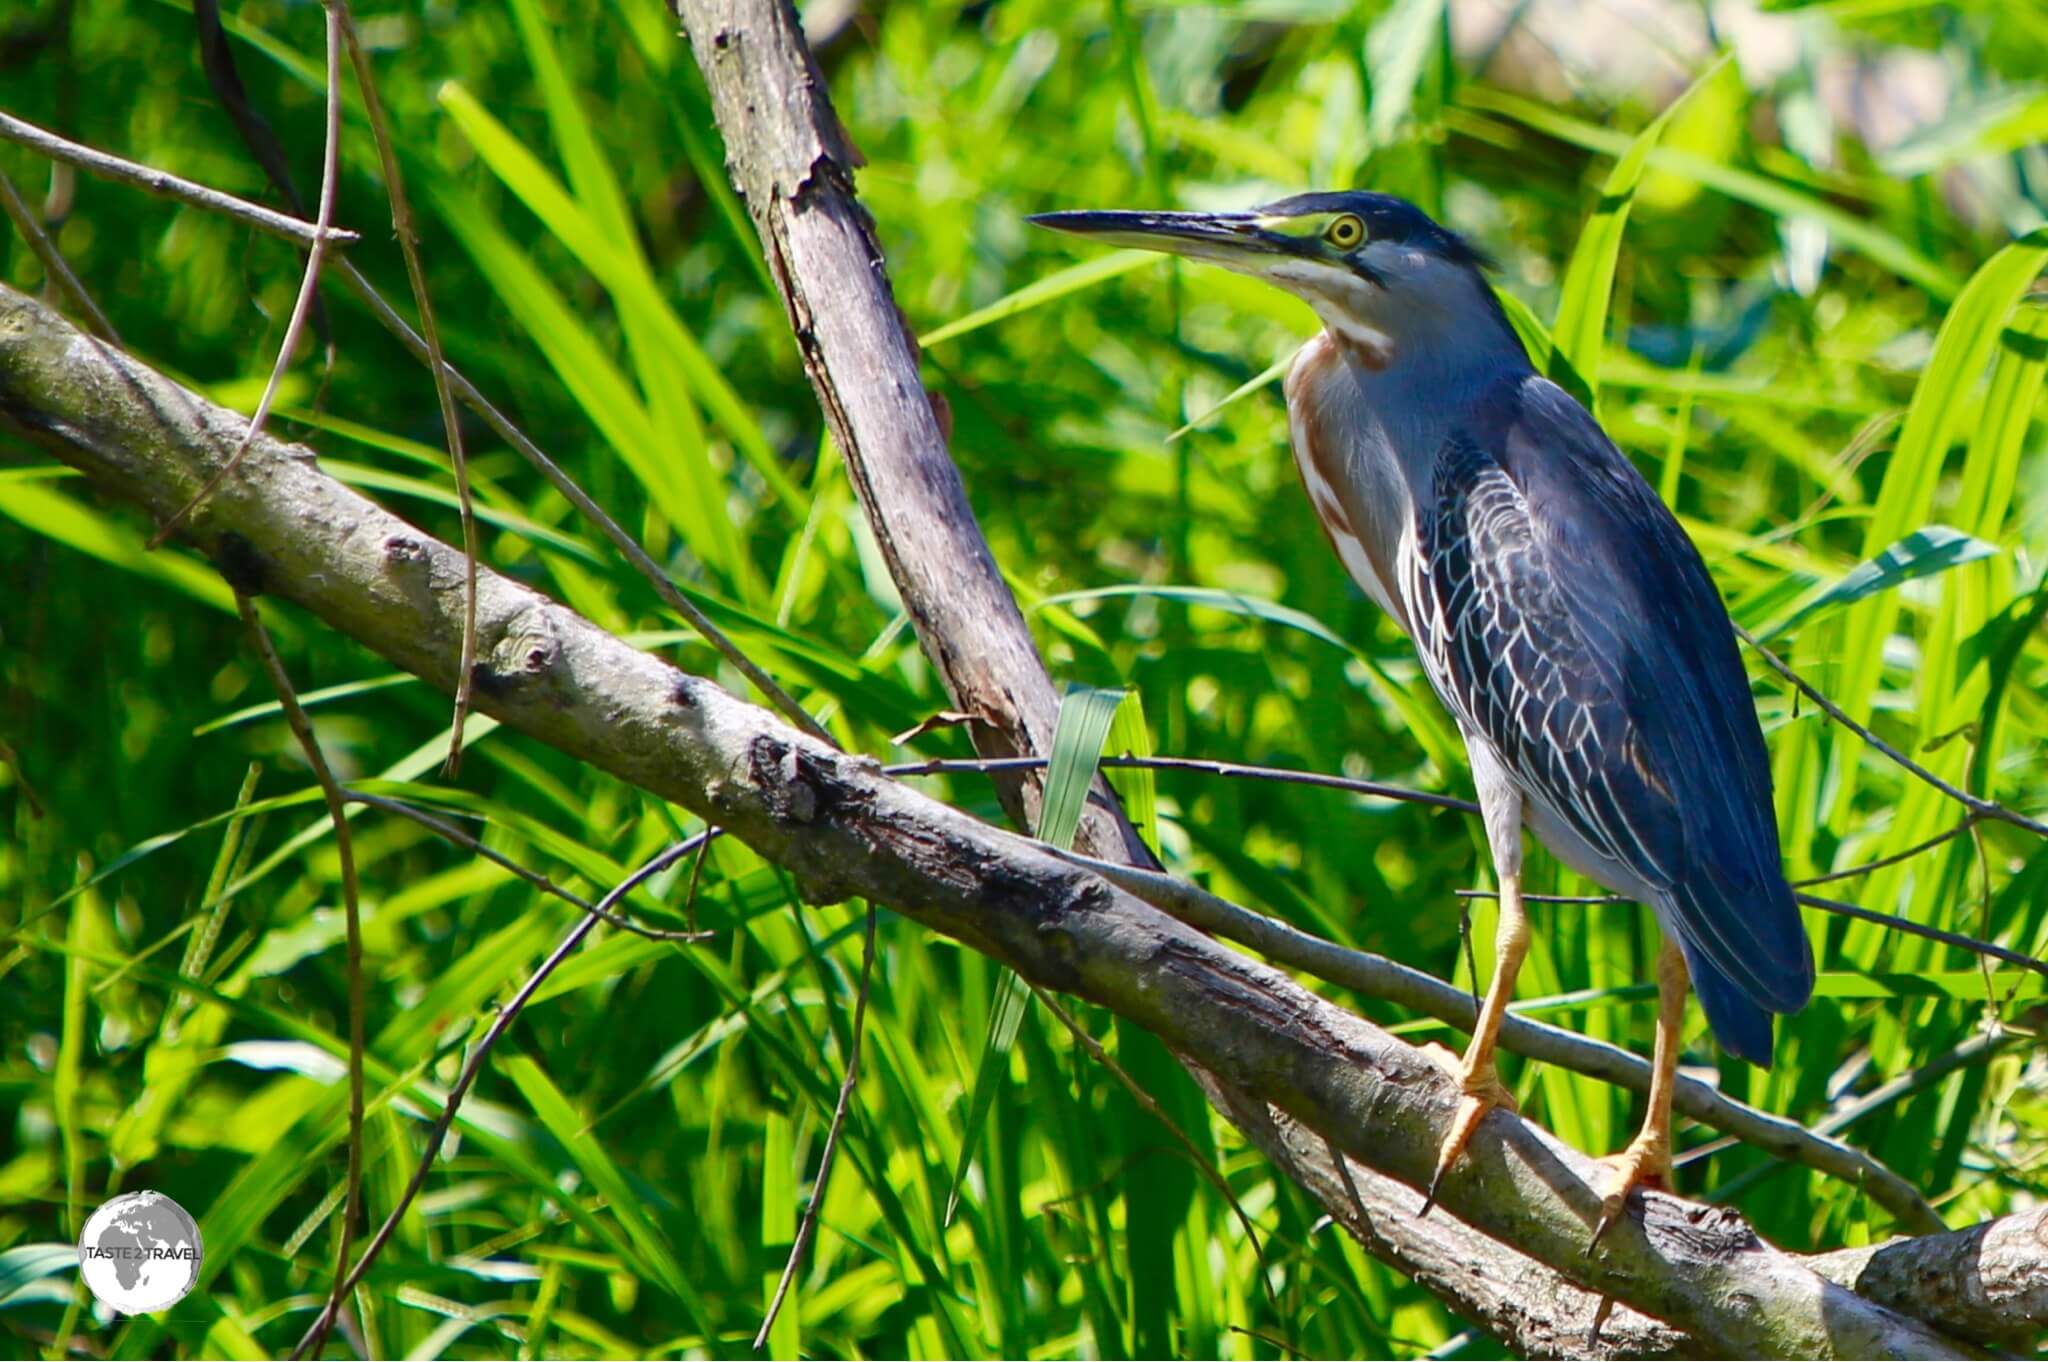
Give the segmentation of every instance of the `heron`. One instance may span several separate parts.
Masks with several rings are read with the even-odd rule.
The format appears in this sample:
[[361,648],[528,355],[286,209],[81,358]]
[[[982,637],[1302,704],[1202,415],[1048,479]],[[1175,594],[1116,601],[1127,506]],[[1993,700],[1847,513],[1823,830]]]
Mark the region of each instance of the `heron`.
[[1495,1068],[1496,1039],[1531,935],[1522,890],[1524,828],[1577,872],[1652,910],[1661,930],[1652,1078],[1642,1130],[1615,1156],[1592,1239],[1596,1243],[1638,1185],[1673,1186],[1671,1113],[1688,986],[1727,1053],[1765,1069],[1773,1056],[1773,1015],[1799,1011],[1814,987],[1813,955],[1782,867],[1768,759],[1730,618],[1695,545],[1649,484],[1581,402],[1535,370],[1488,280],[1486,254],[1405,200],[1381,192],[1310,192],[1239,212],[1063,211],[1032,217],[1042,227],[1215,264],[1266,281],[1307,301],[1323,326],[1294,359],[1284,385],[1294,460],[1315,515],[1348,574],[1412,641],[1428,681],[1464,740],[1495,875],[1499,903],[1495,965],[1466,1051],[1453,1067],[1461,1096],[1424,1199],[1425,1213],[1489,1110],[1515,1107]]

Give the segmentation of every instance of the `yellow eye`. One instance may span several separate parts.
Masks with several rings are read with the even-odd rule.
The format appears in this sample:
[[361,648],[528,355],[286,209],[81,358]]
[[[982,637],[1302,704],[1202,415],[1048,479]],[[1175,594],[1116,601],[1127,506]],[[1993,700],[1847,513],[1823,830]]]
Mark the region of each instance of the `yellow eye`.
[[1365,238],[1365,228],[1361,219],[1354,215],[1346,214],[1335,219],[1326,230],[1325,237],[1329,243],[1341,249],[1348,250],[1357,246]]

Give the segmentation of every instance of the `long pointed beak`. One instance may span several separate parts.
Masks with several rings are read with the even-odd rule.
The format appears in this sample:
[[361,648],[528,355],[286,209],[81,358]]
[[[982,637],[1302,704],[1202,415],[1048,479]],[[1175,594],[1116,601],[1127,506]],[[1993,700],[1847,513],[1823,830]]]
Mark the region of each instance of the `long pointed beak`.
[[1277,256],[1295,253],[1291,239],[1263,227],[1257,215],[1249,213],[1201,213],[1087,210],[1054,212],[1032,216],[1028,220],[1036,225],[1100,240],[1105,243],[1169,253],[1244,269]]

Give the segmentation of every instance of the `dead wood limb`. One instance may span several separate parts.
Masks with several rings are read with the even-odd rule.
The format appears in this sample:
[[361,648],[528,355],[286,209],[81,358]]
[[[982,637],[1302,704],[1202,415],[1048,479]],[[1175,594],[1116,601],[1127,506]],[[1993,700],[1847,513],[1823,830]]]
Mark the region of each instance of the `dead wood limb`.
[[2030,1353],[2048,1332],[2048,1209],[2039,1209],[1942,1235],[1895,1239],[1882,1244],[1817,1255],[1808,1261],[1818,1273],[1878,1302],[1901,1307],[1947,1332],[1988,1345]]
[[[728,167],[755,223],[808,375],[921,645],[942,675],[956,709],[976,717],[969,734],[983,756],[1043,754],[1049,750],[1059,703],[1027,627],[980,531],[947,446],[939,414],[920,380],[917,349],[894,300],[872,222],[853,191],[852,170],[859,161],[846,142],[794,14],[784,5],[693,1],[680,9],[728,147]],[[1075,845],[1094,854],[1150,858],[1116,805],[1104,796],[1091,805]],[[997,782],[1007,812],[1023,827],[1037,827],[1038,777],[1010,774]]]

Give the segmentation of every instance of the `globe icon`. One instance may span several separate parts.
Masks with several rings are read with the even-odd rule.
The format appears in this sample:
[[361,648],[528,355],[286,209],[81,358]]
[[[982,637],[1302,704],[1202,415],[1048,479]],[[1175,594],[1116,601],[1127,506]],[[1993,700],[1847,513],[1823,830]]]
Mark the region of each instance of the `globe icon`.
[[203,1244],[196,1222],[178,1203],[156,1191],[140,1190],[117,1196],[99,1207],[84,1224],[79,1245],[81,1274],[94,1295],[114,1311],[131,1315],[165,1310],[179,1301],[195,1286],[203,1256]]

